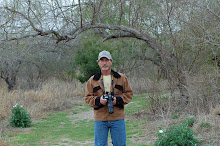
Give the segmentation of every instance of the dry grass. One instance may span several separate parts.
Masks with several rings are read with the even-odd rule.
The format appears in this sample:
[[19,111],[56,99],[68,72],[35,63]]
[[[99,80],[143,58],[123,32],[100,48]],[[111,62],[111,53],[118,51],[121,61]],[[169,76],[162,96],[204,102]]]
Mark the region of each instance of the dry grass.
[[135,76],[130,78],[129,77],[129,81],[135,94],[146,93],[152,92],[156,92],[166,90],[168,89],[168,84],[167,80],[162,80],[158,81],[156,80],[152,80],[152,77],[151,79],[146,77],[146,78],[141,77],[137,76]]
[[10,146],[10,145],[0,138],[0,146]]
[[[193,125],[193,129],[198,135],[198,137],[202,138],[202,140],[207,142],[212,141],[213,144],[220,144],[220,130],[219,132],[220,127],[219,122],[220,124],[220,117],[212,114],[200,114],[196,116],[196,120],[197,120],[194,126]],[[202,125],[202,123],[206,123],[208,125]]]
[[[188,87],[187,88],[190,96],[189,103],[181,110],[178,104],[180,100],[178,91],[172,93],[167,92],[161,93],[156,91],[163,91],[169,86],[166,81],[160,82],[153,82],[149,80],[145,79],[133,80],[132,84],[135,85],[136,92],[140,93],[142,91],[148,91],[150,100],[149,109],[151,111],[145,112],[141,111],[141,112],[134,114],[139,116],[134,118],[146,118],[153,124],[148,124],[144,126],[145,136],[153,142],[156,140],[155,133],[159,127],[166,129],[171,125],[180,123],[180,121],[190,116],[195,117],[196,121],[192,128],[197,134],[198,139],[202,140],[203,144],[218,145],[220,145],[220,108],[220,73],[218,69],[212,72],[206,70],[203,72],[195,76],[186,75]],[[149,119],[153,119],[152,121]]]
[[84,95],[84,85],[81,84],[75,81],[66,83],[68,82],[59,81],[55,79],[53,79],[48,82],[43,84],[41,89],[28,91],[16,90],[12,92],[7,92],[7,87],[3,84],[1,84],[0,95],[0,135],[1,137],[1,133],[6,129],[4,128],[9,123],[5,122],[9,119],[11,112],[12,108],[15,104],[19,104],[23,106],[28,112],[31,116],[32,118],[41,116],[42,115],[46,112],[50,111],[54,111],[67,109],[73,107],[73,103],[77,103],[77,100],[82,100],[82,99]]
[[[169,93],[165,93],[161,94],[156,91],[167,89],[167,81],[159,82],[153,82],[148,79],[133,78],[129,79],[135,93],[151,92],[150,96],[151,96],[150,113],[137,113],[134,117],[138,114],[145,114],[138,117],[149,117],[153,119],[150,124],[143,125],[146,137],[152,140],[152,142],[156,140],[155,131],[157,131],[159,127],[167,128],[171,125],[179,122],[179,119],[183,119],[190,115],[195,117],[196,121],[192,128],[197,134],[198,132],[198,137],[202,138],[207,143],[212,139],[211,144],[215,145],[220,143],[220,130],[219,132],[220,126],[220,108],[219,99],[220,95],[219,83],[219,79],[218,75],[212,74],[207,75],[209,76],[202,76],[190,77],[189,75],[187,79],[189,87],[188,90],[191,98],[187,107],[186,106],[187,111],[178,111],[178,105],[176,100],[170,100],[169,102],[165,102],[160,99],[170,99],[167,97],[171,97]],[[75,81],[71,82],[65,82],[53,79],[43,84],[41,89],[26,91],[17,90],[12,92],[7,92],[7,88],[1,83],[0,96],[0,139],[1,137],[1,133],[5,131],[5,127],[8,123],[2,121],[7,121],[11,112],[12,107],[17,103],[24,106],[32,117],[38,117],[49,111],[53,111],[62,110],[73,107],[73,103],[81,102],[84,95],[84,89],[85,85],[79,84],[81,83]],[[212,126],[208,127],[201,127],[202,122],[208,123]],[[0,140],[0,145],[7,145],[1,138]],[[179,118],[175,119],[171,116],[174,114],[177,114]],[[172,97],[178,97],[178,93],[174,93]],[[145,139],[143,136],[143,140]]]
[[[180,115],[178,118],[174,119],[170,117],[166,116],[163,116],[163,114],[156,116],[153,114],[144,112],[140,113],[139,111],[138,116],[135,113],[136,117],[133,116],[131,119],[129,116],[129,120],[137,120],[142,121],[147,119],[149,121],[147,122],[143,122],[141,126],[143,131],[143,133],[141,137],[139,137],[138,142],[143,143],[143,142],[148,143],[155,143],[158,137],[156,136],[159,129],[159,127],[163,129],[167,129],[175,124],[180,125],[185,119],[190,117],[187,113]],[[219,132],[220,127],[219,122],[220,124],[220,117],[212,114],[200,114],[193,116],[195,119],[195,121],[191,128],[192,128],[195,133],[196,133],[195,138],[198,139],[202,141],[202,146],[204,145],[219,146],[220,144],[220,130]],[[211,126],[202,126],[202,123],[204,123]]]
[[72,107],[71,106],[75,99],[76,101],[76,97],[83,97],[84,95],[84,87],[80,84],[77,85],[79,86],[75,86],[75,83],[68,83],[60,81],[53,79],[48,82],[44,84],[43,83],[42,89],[26,91],[16,90],[12,92],[8,92],[4,90],[0,90],[0,101],[1,99],[0,108],[0,118],[3,119],[8,118],[12,108],[15,104],[18,104],[23,105],[28,112],[34,117],[34,116],[38,116],[42,114],[46,111],[61,110]]
[[146,135],[154,137],[149,131],[156,130],[155,128],[159,125],[165,129],[170,125],[178,123],[180,119],[184,119],[189,116],[195,116],[196,121],[192,128],[198,134],[197,137],[203,141],[203,144],[220,145],[220,124],[219,126],[220,120],[220,75],[219,71],[214,73],[207,73],[204,75],[200,75],[192,77],[193,76],[187,76],[187,81],[189,86],[187,89],[190,95],[189,104],[185,106],[185,108],[180,110],[178,104],[178,100],[182,100],[174,97],[179,97],[178,93],[173,96],[168,95],[167,97],[172,97],[170,98],[165,98],[168,102],[164,102],[164,97],[163,95],[155,93],[150,95],[150,103],[149,108],[152,113],[160,117],[162,121],[155,121],[153,125],[148,126],[148,130],[146,131]]
[[188,84],[189,86],[187,90],[188,90],[191,98],[190,101],[190,107],[191,111],[198,113],[200,113],[198,112],[210,114],[209,113],[213,112],[212,109],[217,107],[220,103],[220,73],[218,74],[209,73],[209,74],[197,76],[192,77],[188,76]]

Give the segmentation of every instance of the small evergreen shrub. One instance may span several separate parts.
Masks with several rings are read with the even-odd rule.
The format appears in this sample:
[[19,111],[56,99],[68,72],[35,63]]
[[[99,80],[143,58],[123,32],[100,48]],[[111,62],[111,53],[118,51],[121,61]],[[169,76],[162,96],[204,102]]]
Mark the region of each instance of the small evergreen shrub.
[[188,127],[192,127],[195,121],[195,117],[187,117],[183,122],[182,124]]
[[171,119],[178,119],[179,115],[178,117],[178,114],[174,113],[174,115],[173,113],[171,117],[173,118]]
[[158,138],[155,143],[154,145],[157,146],[192,146],[199,145],[200,143],[200,141],[194,138],[194,136],[196,133],[188,126],[192,124],[193,120],[191,119],[187,119],[180,125],[174,125],[170,127],[166,130],[164,130],[160,129],[158,133]]
[[21,106],[17,104],[14,106],[13,107],[11,116],[10,114],[10,119],[9,121],[11,126],[14,127],[20,127],[24,128],[26,127],[30,127],[31,123],[31,118],[29,114],[27,114],[27,111]]
[[210,128],[211,126],[212,125],[208,122],[201,122],[200,125],[201,128]]

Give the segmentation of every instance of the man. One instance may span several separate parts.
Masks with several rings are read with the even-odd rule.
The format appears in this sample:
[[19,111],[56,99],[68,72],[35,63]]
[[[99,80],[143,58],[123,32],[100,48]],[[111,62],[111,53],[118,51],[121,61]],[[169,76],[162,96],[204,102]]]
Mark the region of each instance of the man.
[[[103,51],[99,53],[97,61],[101,71],[91,77],[88,81],[86,85],[85,95],[85,99],[86,103],[94,109],[94,124],[95,142],[95,146],[107,146],[108,136],[109,129],[110,130],[113,146],[126,146],[126,135],[125,122],[124,120],[125,116],[124,109],[124,105],[129,103],[133,97],[133,92],[127,78],[124,74],[116,72],[111,69],[112,63],[112,59],[111,54],[107,51]],[[113,111],[110,111],[109,106],[110,102],[110,97],[112,97]],[[107,100],[106,97],[109,97]]]

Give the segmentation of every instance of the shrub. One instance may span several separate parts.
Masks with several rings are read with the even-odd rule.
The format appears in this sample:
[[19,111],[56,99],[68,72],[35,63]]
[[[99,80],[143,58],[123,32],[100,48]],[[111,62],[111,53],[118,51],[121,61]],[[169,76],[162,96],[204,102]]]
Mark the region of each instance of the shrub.
[[208,122],[201,122],[200,125],[201,128],[210,128],[211,126],[212,125]]
[[29,114],[27,114],[27,111],[21,106],[17,104],[14,107],[13,105],[12,114],[10,116],[10,121],[9,121],[11,126],[14,127],[20,127],[24,128],[26,127],[30,127],[31,122],[31,118]]
[[189,119],[187,119],[180,125],[174,125],[170,127],[165,131],[161,129],[159,130],[158,134],[158,138],[155,143],[154,145],[159,146],[192,146],[197,145],[201,142],[200,141],[194,138],[195,132],[190,128],[188,126]]
[[106,50],[110,52],[111,53],[110,47],[108,43],[103,44],[103,39],[96,35],[91,35],[93,36],[86,38],[88,39],[83,40],[83,44],[81,48],[76,52],[74,60],[71,62],[74,68],[69,71],[68,72],[69,75],[78,80],[82,83],[84,83],[93,75],[99,72],[100,70],[97,61],[99,53],[100,52],[103,50]]
[[178,114],[174,113],[174,115],[173,113],[171,117],[173,118],[171,119],[177,119],[179,117]]
[[187,117],[183,122],[182,124],[186,126],[187,127],[192,127],[195,121],[195,117]]

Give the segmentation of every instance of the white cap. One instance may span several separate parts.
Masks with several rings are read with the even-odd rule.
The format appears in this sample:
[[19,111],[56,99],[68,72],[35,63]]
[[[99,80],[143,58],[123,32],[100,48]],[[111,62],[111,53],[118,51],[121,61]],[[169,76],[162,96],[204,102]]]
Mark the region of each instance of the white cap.
[[98,56],[98,60],[96,61],[98,61],[102,58],[104,57],[110,60],[112,60],[111,54],[107,51],[103,50],[105,51],[100,52]]

